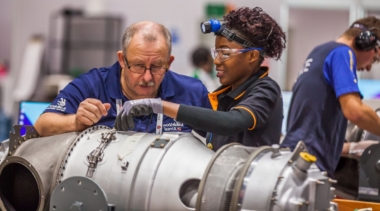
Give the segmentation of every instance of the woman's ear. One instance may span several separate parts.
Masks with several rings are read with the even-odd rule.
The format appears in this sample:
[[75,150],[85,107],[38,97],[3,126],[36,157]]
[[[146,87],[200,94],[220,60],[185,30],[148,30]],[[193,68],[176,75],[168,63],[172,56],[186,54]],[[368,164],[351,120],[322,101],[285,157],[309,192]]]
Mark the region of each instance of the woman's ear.
[[257,50],[252,51],[250,53],[249,62],[251,63],[256,61],[259,60],[260,56],[260,52]]

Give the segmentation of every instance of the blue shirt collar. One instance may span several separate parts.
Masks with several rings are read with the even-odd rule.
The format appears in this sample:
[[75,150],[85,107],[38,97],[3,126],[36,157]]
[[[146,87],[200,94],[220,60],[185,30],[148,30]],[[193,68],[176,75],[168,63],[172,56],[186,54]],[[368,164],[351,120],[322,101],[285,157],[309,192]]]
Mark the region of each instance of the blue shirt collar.
[[[124,101],[128,100],[124,95],[121,90],[121,85],[120,81],[121,77],[121,68],[118,61],[115,64],[110,67],[105,81],[106,83],[106,87],[108,95],[113,99],[123,99]],[[160,98],[164,100],[175,95],[175,88],[171,82],[171,78],[173,77],[173,73],[169,70],[168,70],[164,77],[164,78],[159,88],[159,90],[158,94]]]

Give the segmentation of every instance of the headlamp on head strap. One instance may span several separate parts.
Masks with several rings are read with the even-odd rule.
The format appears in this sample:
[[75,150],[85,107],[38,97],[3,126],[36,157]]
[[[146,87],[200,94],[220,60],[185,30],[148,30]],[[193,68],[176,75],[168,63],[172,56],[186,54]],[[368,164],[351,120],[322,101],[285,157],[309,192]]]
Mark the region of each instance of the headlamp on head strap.
[[[211,20],[203,22],[202,22],[200,26],[203,34],[214,32],[215,35],[223,36],[230,40],[231,40],[247,48],[257,47],[250,42],[243,38],[239,36],[234,32],[226,28],[226,25],[218,20],[212,19]],[[258,48],[259,51],[263,50],[262,48]]]
[[214,32],[214,33],[218,31],[221,27],[222,23],[219,21],[214,19],[210,19],[212,20],[206,21],[201,23],[201,29],[202,33],[205,33],[203,34]]

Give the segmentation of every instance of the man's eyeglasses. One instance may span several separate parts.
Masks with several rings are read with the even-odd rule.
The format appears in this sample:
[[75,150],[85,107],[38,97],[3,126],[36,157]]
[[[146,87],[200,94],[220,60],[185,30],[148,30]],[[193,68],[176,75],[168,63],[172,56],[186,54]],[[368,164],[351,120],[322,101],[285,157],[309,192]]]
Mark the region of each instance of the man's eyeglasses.
[[232,57],[239,54],[254,50],[258,50],[260,51],[263,49],[261,48],[256,48],[256,47],[241,49],[235,49],[223,48],[219,48],[217,49],[213,47],[212,49],[211,47],[211,52],[213,59],[217,58],[221,62],[229,60]]
[[141,64],[129,65],[129,64],[125,56],[124,58],[126,65],[131,72],[138,74],[144,74],[146,70],[149,69],[153,75],[162,75],[166,73],[167,71],[167,67],[166,63],[164,66],[158,66],[152,65],[148,68],[145,65]]

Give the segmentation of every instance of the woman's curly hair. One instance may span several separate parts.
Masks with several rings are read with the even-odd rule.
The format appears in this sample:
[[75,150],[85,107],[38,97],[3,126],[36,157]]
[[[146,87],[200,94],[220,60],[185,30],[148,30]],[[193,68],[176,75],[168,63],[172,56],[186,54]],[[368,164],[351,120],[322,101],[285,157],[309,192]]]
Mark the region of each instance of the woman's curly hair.
[[236,32],[240,36],[241,36],[249,41],[257,47],[262,47],[265,53],[265,57],[270,57],[278,60],[281,56],[283,50],[286,46],[286,36],[285,34],[275,20],[266,13],[259,7],[251,9],[247,7],[243,7],[235,10],[230,11],[227,15],[224,16],[224,20],[226,23],[226,27]]

